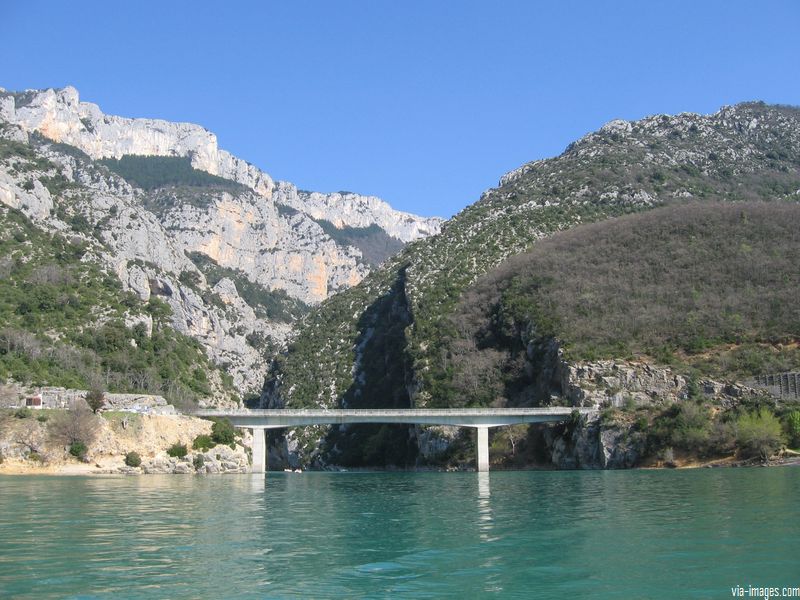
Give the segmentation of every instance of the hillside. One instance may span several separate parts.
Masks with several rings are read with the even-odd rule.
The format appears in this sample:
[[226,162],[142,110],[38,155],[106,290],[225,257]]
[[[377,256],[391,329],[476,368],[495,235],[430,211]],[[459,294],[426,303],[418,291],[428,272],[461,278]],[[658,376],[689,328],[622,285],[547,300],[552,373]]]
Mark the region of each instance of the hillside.
[[[0,203],[26,217],[25,244],[53,232],[91,248],[96,264],[117,287],[115,302],[125,297],[134,312],[156,300],[169,306],[170,315],[164,325],[199,344],[208,359],[231,380],[236,393],[216,394],[214,402],[259,391],[269,359],[293,331],[294,323],[314,305],[336,292],[358,283],[370,270],[409,242],[437,232],[442,220],[401,213],[377,198],[350,193],[303,192],[289,182],[278,182],[251,164],[219,148],[214,134],[196,125],[149,119],[132,119],[104,114],[97,105],[80,101],[75,88],[10,92],[0,89]],[[76,331],[103,325],[105,308],[92,306],[88,295]],[[83,382],[83,375],[73,371],[72,376]],[[47,330],[35,330],[36,335],[48,335]]]
[[100,246],[75,235],[42,232],[19,211],[0,206],[0,375],[0,381],[12,380],[25,385],[49,385],[81,389],[99,388],[115,392],[136,392],[163,395],[177,407],[190,407],[201,398],[222,404],[236,398],[231,377],[211,363],[198,342],[176,331],[171,325],[172,311],[167,304],[154,296],[145,304],[133,293],[125,291],[117,276],[104,263]]
[[[700,202],[796,200],[800,184],[800,111],[793,108],[751,103],[724,108],[712,115],[658,115],[636,122],[614,121],[574,143],[560,157],[532,162],[504,176],[499,185],[445,224],[440,235],[412,244],[359,285],[331,298],[310,315],[286,354],[276,362],[261,399],[268,406],[447,406],[466,402],[453,380],[455,374],[450,342],[458,333],[453,319],[461,297],[477,278],[541,239],[575,226],[690,199]],[[417,438],[419,431],[353,428],[346,433],[385,447],[405,447],[405,440]],[[334,447],[316,432],[295,432],[290,442],[304,452],[324,452]],[[377,455],[404,463],[408,454],[376,451]],[[347,446],[340,432],[334,432],[339,451]]]
[[758,374],[787,371],[800,365],[800,305],[797,301],[800,279],[797,265],[800,260],[800,203],[701,203],[691,202],[577,227],[535,244],[532,251],[513,257],[481,278],[463,295],[451,319],[454,335],[447,340],[456,394],[467,405],[488,405],[501,400],[510,405],[545,404],[566,392],[552,389],[552,381],[539,381],[545,361],[537,351],[556,340],[564,360],[574,363],[607,359],[634,358],[668,364],[684,375],[743,380]]

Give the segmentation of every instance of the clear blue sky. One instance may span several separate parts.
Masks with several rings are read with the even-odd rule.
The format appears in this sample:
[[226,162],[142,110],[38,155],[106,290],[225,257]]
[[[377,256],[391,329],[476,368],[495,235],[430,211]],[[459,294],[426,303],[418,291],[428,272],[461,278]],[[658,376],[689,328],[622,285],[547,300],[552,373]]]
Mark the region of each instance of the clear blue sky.
[[324,191],[349,190],[381,196],[398,208],[422,214],[450,216],[474,201],[504,173],[528,161],[559,154],[569,142],[615,118],[633,119],[660,112],[712,112],[722,105],[753,99],[800,105],[800,1],[654,1],[580,2],[397,0],[346,0],[235,2],[170,1],[146,2],[1,0],[2,48],[0,55],[0,86],[13,90],[76,85],[83,99],[97,103],[106,113],[196,122],[217,133],[221,147],[304,189]]

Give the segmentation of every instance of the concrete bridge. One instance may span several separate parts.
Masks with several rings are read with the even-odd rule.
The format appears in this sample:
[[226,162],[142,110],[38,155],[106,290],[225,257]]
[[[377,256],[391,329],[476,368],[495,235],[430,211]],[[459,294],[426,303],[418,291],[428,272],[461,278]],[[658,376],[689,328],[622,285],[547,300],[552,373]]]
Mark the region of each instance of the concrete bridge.
[[194,416],[226,418],[236,427],[253,429],[253,472],[262,473],[266,470],[267,443],[265,433],[267,429],[272,429],[316,425],[334,425],[371,423],[390,424],[440,425],[477,428],[477,471],[489,471],[488,428],[523,423],[557,422],[566,420],[574,410],[582,414],[594,413],[594,409],[566,407],[546,407],[541,408],[499,408],[421,409],[375,409],[243,410],[199,410],[194,412]]

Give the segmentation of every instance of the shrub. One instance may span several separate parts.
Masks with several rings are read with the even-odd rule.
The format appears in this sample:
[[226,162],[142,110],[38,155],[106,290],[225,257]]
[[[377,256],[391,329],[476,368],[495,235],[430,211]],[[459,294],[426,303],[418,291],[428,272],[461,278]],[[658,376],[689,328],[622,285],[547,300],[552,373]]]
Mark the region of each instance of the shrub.
[[14,413],[15,418],[23,419],[28,418],[32,416],[32,412],[28,407],[24,407],[17,409]]
[[204,458],[203,456],[198,454],[194,456],[193,461],[193,465],[195,469],[196,470],[200,470],[204,465]]
[[800,411],[796,410],[786,415],[786,428],[790,444],[794,447],[800,446]]
[[45,414],[39,414],[37,417],[37,421],[41,423],[44,423],[48,421],[49,419],[49,417]]
[[212,434],[211,436],[214,442],[221,444],[231,444],[235,442],[235,430],[229,419],[221,419],[214,422],[212,426]]
[[87,393],[85,398],[88,405],[92,412],[96,414],[98,410],[104,406],[105,402],[105,395],[103,391],[96,388],[91,390]]
[[136,452],[131,451],[127,453],[125,457],[125,464],[130,467],[139,467],[142,462],[140,455]]
[[176,443],[166,450],[168,456],[176,458],[183,458],[187,456],[188,452],[186,445]]
[[201,434],[196,437],[193,442],[192,447],[195,450],[201,450],[206,451],[216,446],[216,444],[212,437],[206,434]]
[[761,409],[760,411],[742,415],[737,422],[737,431],[736,438],[738,447],[743,455],[749,457],[759,457],[763,460],[767,459],[783,445],[784,439],[780,421],[769,410]]
[[77,441],[71,444],[69,448],[69,453],[73,456],[80,459],[84,459],[88,450],[87,446],[83,442]]
[[80,401],[71,403],[69,410],[58,414],[54,417],[49,428],[49,435],[54,442],[63,445],[72,445],[79,442],[85,445],[91,444],[99,431],[100,423],[98,419],[89,409],[85,402]]

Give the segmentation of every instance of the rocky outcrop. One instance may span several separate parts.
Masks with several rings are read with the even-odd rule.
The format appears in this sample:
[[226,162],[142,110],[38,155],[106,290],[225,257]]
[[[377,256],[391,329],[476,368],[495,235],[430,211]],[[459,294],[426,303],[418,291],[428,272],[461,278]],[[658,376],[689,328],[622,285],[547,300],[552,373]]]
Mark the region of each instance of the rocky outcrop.
[[129,474],[135,474],[139,472],[146,474],[230,474],[248,473],[250,469],[250,461],[244,448],[238,445],[234,450],[228,446],[221,445],[204,452],[194,452],[182,458],[171,457],[163,453],[142,463],[139,468],[120,467],[119,472]]
[[597,416],[587,421],[583,420],[572,427],[548,427],[544,429],[544,439],[549,452],[551,464],[560,469],[613,469],[630,468],[636,466],[644,455],[646,438],[641,432],[632,432],[629,426],[618,423],[607,423]]
[[765,391],[736,382],[720,382],[705,377],[692,381],[671,367],[644,360],[613,359],[590,361],[566,361],[558,340],[547,338],[529,340],[526,347],[527,371],[531,377],[532,396],[538,402],[595,408],[617,408],[656,405],[665,405],[685,400],[691,395],[702,394],[706,399],[726,408],[733,406],[742,400],[763,397]]

